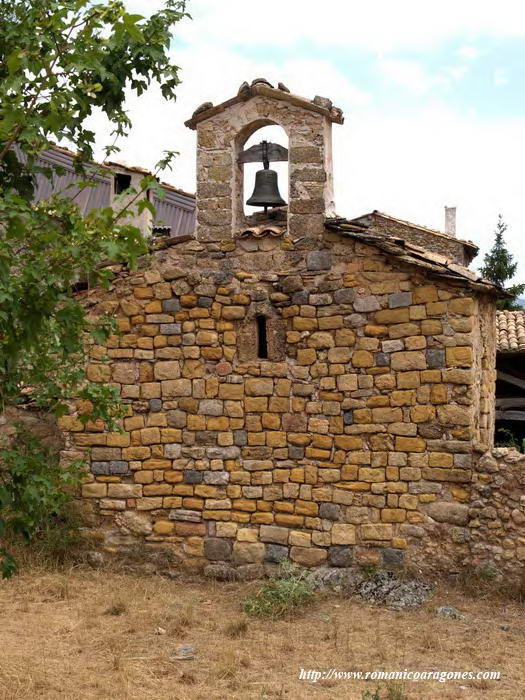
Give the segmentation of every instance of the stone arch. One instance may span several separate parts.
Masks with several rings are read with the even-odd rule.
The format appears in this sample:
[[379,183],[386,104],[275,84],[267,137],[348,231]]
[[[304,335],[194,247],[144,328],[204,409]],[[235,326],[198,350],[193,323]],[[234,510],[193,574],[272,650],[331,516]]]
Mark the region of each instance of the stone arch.
[[275,97],[257,93],[244,102],[235,100],[219,112],[202,121],[197,122],[198,138],[197,167],[197,236],[200,241],[214,243],[228,238],[237,237],[247,224],[242,199],[243,192],[242,171],[237,160],[238,154],[250,136],[263,126],[274,125],[282,128],[288,139],[288,210],[284,228],[291,235],[315,238],[323,233],[325,217],[333,208],[331,165],[331,133],[332,117],[321,107],[314,109],[304,107],[299,103],[290,104],[285,94],[275,90]]
[[[254,164],[243,164],[239,162],[239,157],[250,138],[266,127],[277,127],[284,138],[276,139],[279,143],[289,149],[290,139],[288,125],[266,117],[253,119],[240,129],[233,140],[233,155],[232,202],[234,230],[238,230],[246,225],[246,217],[253,213],[246,209],[245,201],[251,193],[246,186],[246,174],[254,175],[255,171],[261,167]],[[270,168],[277,169],[279,175],[279,183],[281,195],[288,204],[290,195],[289,190],[289,163],[287,163],[284,173],[281,167],[270,164]]]

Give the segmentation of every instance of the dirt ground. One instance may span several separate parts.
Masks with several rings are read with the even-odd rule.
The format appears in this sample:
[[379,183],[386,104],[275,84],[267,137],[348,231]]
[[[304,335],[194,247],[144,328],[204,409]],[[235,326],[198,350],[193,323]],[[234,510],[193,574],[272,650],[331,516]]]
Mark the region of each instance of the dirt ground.
[[[380,682],[349,680],[310,681],[298,679],[300,669],[377,670],[500,670],[500,681],[405,682],[402,689],[390,686],[390,700],[458,698],[505,699],[525,697],[525,620],[523,604],[494,598],[471,599],[455,590],[439,589],[430,602],[415,610],[399,612],[327,594],[288,622],[247,619],[240,609],[241,598],[257,589],[258,583],[215,583],[149,577],[80,568],[57,570],[31,569],[0,585],[0,698],[88,698],[196,700],[286,698],[372,698]],[[465,617],[457,620],[438,617],[435,612],[436,605],[455,605]],[[195,651],[194,659],[175,659],[181,645],[191,645]],[[160,626],[166,633],[155,633]]]

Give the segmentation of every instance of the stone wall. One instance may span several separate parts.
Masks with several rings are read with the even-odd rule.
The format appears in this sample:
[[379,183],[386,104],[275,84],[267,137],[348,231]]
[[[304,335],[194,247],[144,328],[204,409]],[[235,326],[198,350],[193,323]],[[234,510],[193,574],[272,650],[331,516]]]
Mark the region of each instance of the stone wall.
[[424,571],[430,570],[450,575],[465,573],[471,574],[478,570],[494,574],[497,579],[514,580],[522,577],[525,558],[525,455],[506,448],[497,448],[475,458],[471,483],[458,486],[454,492],[454,498],[448,496],[445,500],[441,497],[427,506],[424,519],[418,525],[402,524],[401,531],[407,539],[412,554],[411,562]]
[[497,448],[480,459],[473,477],[471,498],[469,512],[469,530],[471,562],[474,566],[488,566],[507,575],[522,575],[525,561],[525,455],[506,448]]
[[4,412],[0,413],[0,446],[6,441],[16,434],[16,426],[20,425],[27,431],[39,439],[47,447],[58,454],[64,448],[64,436],[59,428],[55,417],[44,411],[36,410],[30,405],[18,408],[14,407],[7,407]]
[[452,236],[418,227],[409,223],[383,216],[379,213],[374,213],[370,216],[371,222],[371,231],[382,233],[392,236],[397,236],[428,250],[448,257],[462,265],[468,266],[476,254],[475,249],[465,247],[464,242]]
[[[148,267],[135,272],[121,271],[110,290],[87,291],[85,300],[94,313],[109,312],[116,314],[121,334],[111,337],[106,347],[92,345],[88,376],[94,382],[111,381],[118,387],[129,410],[121,433],[108,433],[97,423],[84,430],[73,415],[62,418],[61,426],[70,433],[65,459],[90,450],[90,472],[83,490],[84,500],[107,546],[121,547],[143,538],[149,543],[168,542],[186,565],[198,567],[219,561],[255,569],[284,555],[303,565],[394,564],[412,561],[428,569],[449,561],[450,539],[433,539],[425,528],[458,511],[462,526],[476,459],[474,448],[490,442],[492,413],[484,401],[493,391],[493,372],[477,372],[492,357],[494,336],[480,329],[480,308],[491,304],[467,287],[432,279],[425,272],[360,243],[327,233],[314,249],[311,239],[276,238],[247,254],[234,240],[206,246],[194,241],[156,253]],[[275,341],[268,343],[268,358],[257,358],[254,317],[264,315]],[[433,557],[423,556],[428,543]]]

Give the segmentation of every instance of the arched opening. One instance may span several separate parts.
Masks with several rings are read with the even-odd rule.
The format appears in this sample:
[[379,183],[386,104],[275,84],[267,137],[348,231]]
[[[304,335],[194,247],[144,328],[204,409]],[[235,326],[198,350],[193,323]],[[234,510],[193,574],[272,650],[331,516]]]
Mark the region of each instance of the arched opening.
[[[239,191],[240,203],[245,217],[264,210],[261,206],[251,206],[245,203],[253,194],[256,177],[256,173],[264,168],[263,161],[240,163],[242,174]],[[274,124],[269,124],[256,129],[238,149],[238,154],[264,141],[278,144],[288,150],[288,137],[283,128]],[[288,161],[275,161],[270,159],[269,168],[277,173],[278,189],[281,197],[287,204],[289,200],[289,174]]]

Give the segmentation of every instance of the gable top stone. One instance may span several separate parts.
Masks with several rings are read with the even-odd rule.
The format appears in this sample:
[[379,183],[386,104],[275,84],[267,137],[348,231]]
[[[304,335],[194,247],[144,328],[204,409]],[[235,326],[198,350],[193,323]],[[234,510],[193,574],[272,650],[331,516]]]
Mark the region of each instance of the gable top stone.
[[237,95],[215,106],[210,102],[204,103],[196,109],[191,118],[185,122],[186,126],[193,129],[201,122],[217,115],[235,105],[249,100],[259,95],[286,102],[292,105],[318,113],[324,116],[331,122],[339,124],[344,124],[344,117],[341,109],[333,106],[329,99],[317,96],[312,100],[292,93],[279,83],[283,87],[275,88],[265,79],[256,79],[249,86],[247,82],[242,84]]

